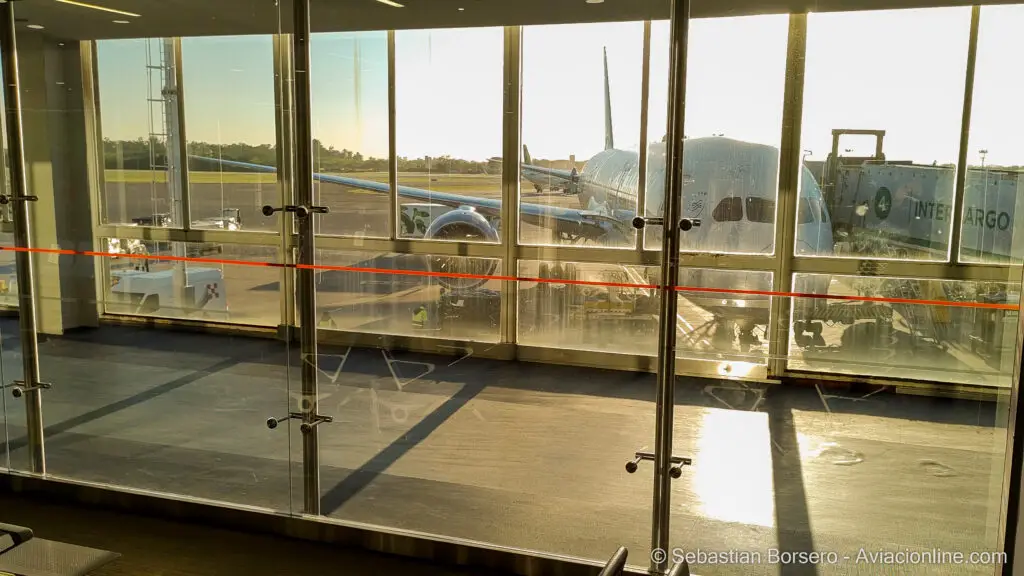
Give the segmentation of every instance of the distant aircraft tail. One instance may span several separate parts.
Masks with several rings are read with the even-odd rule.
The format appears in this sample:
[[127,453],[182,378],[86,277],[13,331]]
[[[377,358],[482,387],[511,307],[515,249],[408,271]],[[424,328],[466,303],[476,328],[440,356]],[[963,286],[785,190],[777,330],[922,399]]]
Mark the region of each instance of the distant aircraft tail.
[[605,129],[605,150],[614,148],[612,118],[610,94],[610,87],[608,65],[606,46],[604,49],[604,89]]
[[530,154],[526,145],[524,143],[523,147],[523,151],[524,163],[528,164],[532,164],[532,160]]

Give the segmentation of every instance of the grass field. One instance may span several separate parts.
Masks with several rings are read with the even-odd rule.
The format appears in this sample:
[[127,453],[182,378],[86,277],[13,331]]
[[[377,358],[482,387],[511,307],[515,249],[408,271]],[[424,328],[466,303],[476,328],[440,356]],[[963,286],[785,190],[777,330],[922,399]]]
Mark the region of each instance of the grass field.
[[[427,189],[441,192],[500,191],[501,175],[404,173],[399,175],[399,181],[401,185]],[[191,183],[200,184],[248,184],[273,185],[277,183],[277,175],[272,173],[218,172],[204,172],[190,171],[189,178]],[[109,184],[124,183],[129,184],[167,183],[167,173],[163,171],[125,170],[105,170],[105,181]],[[344,176],[379,182],[388,182],[387,172],[360,172]]]
[[[189,178],[191,182],[209,184],[221,183],[242,184],[253,184],[257,183],[271,185],[277,182],[276,174],[229,172],[189,172]],[[166,183],[168,174],[164,171],[125,170],[107,169],[104,176],[106,183]]]

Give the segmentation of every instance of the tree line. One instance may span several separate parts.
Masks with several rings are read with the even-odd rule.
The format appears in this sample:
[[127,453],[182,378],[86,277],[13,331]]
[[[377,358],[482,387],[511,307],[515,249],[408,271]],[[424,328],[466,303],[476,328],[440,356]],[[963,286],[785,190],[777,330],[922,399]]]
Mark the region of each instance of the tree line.
[[[104,160],[106,169],[142,170],[159,169],[166,166],[166,147],[163,141],[139,138],[134,140],[104,140]],[[331,146],[325,147],[319,140],[313,139],[314,168],[321,172],[347,173],[356,172],[387,172],[388,162],[387,158],[365,157],[360,153],[344,149],[338,150]],[[277,164],[276,146],[271,144],[254,144],[238,143],[220,145],[203,142],[189,142],[188,147],[190,155],[272,166]],[[472,161],[442,156],[411,159],[406,157],[398,157],[398,171],[418,173],[487,174],[500,174],[501,161]],[[540,166],[565,168],[566,161],[533,159],[533,163]],[[1024,166],[1003,166],[989,164],[988,169],[1018,171],[1024,170]],[[205,167],[193,160],[189,165],[194,170],[215,169],[213,163]],[[817,176],[822,161],[807,161],[808,165]],[[976,165],[970,165],[970,169],[981,169]]]
[[[106,169],[140,170],[161,169],[167,165],[166,146],[163,141],[139,138],[135,140],[104,140],[104,161]],[[324,146],[319,140],[313,139],[313,160],[316,171],[341,173],[362,172],[388,172],[388,158],[365,157],[361,153],[344,149],[338,150],[331,146]],[[189,155],[272,166],[277,164],[276,145],[237,143],[222,145],[191,141],[187,146]],[[411,159],[406,157],[398,157],[398,171],[403,172],[420,172],[466,174],[500,174],[500,162],[474,161],[442,156]],[[189,164],[192,169],[214,169],[213,165],[205,166],[193,159]]]

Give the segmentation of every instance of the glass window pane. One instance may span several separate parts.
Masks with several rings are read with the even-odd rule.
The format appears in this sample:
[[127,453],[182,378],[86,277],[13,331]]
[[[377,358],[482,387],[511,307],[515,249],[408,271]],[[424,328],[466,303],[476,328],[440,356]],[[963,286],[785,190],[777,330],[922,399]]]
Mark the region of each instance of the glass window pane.
[[314,195],[318,205],[329,206],[331,213],[317,216],[317,231],[321,234],[389,237],[389,128],[387,31],[370,32],[313,34],[311,45],[311,87],[314,170],[324,176],[314,181]]
[[[277,247],[211,243],[159,242],[144,240],[106,238],[100,240],[106,252],[115,256],[102,258],[108,289],[104,297],[104,310],[106,314],[187,319],[207,322],[270,326],[277,326],[280,322],[280,268],[261,264],[279,262]],[[161,256],[209,259],[209,262],[161,259]]]
[[[656,288],[661,271],[657,267],[575,262],[525,261],[520,261],[519,273],[518,343],[527,345],[618,354],[654,355],[657,349],[658,335],[659,294]],[[684,359],[745,362],[765,364],[768,350],[767,329],[770,297],[746,297],[708,292],[709,288],[723,287],[732,290],[766,291],[771,289],[772,276],[770,272],[733,271],[708,269],[683,269],[680,273],[678,292],[678,357]]]
[[[770,291],[772,287],[772,272],[686,268],[681,270],[677,292],[679,298],[677,324],[677,357],[698,360],[741,362],[763,365],[767,363],[769,335],[768,331],[771,297],[753,294],[740,294],[735,292],[719,293],[708,290],[718,288],[747,291]],[[726,375],[743,376],[734,372]]]
[[815,222],[821,216],[814,210],[813,206],[817,204],[817,200],[813,200],[806,198],[801,198],[798,203],[798,224],[810,224]]
[[518,334],[517,341],[522,344],[567,349],[594,351],[615,354],[656,355],[658,336],[658,313],[659,291],[655,288],[658,269],[653,266],[626,266],[610,264],[536,261],[520,260],[518,276],[526,280],[519,282]]
[[[794,276],[794,291],[799,293],[828,294],[837,299],[795,298],[789,365],[792,369],[985,386],[1010,387],[1014,366],[1018,311],[1009,309],[1020,303],[1019,283],[860,277],[799,274]],[[921,300],[923,304],[906,303],[906,300]],[[865,299],[895,299],[891,302]]]
[[502,275],[500,260],[495,259],[350,251],[318,250],[317,264],[325,268],[316,270],[317,312],[320,327],[365,333],[446,338],[485,342],[496,342],[499,336],[501,301],[501,280],[466,278],[459,275],[493,276]]
[[749,221],[756,223],[774,223],[776,207],[775,201],[758,197],[748,197],[746,200],[746,216]]
[[[687,66],[686,131],[684,147],[683,216],[706,219],[708,223],[683,235],[682,250],[691,251],[770,254],[774,251],[774,219],[710,221],[708,216],[724,197],[756,198],[774,202],[777,196],[778,168],[784,88],[788,19],[785,15],[698,19],[691,22]],[[665,190],[664,164],[667,123],[669,28],[667,20],[652,23],[650,104],[648,114],[648,164],[646,208],[647,216],[662,216]],[[649,250],[661,247],[661,227],[648,227],[645,242]]]
[[147,219],[152,220],[155,214],[173,214],[172,221],[180,221],[177,207],[172,205],[168,181],[166,146],[168,133],[164,100],[162,96],[166,75],[167,42],[162,39],[131,39],[127,40],[101,40],[97,42],[97,66],[99,103],[103,144],[105,188],[102,192],[102,217],[105,223],[118,224],[142,223]]
[[[831,228],[812,223],[797,227],[797,254],[932,260],[946,260],[951,231],[953,191],[959,144],[970,19],[970,7],[953,8],[809,14],[802,129],[805,170],[801,183],[801,196],[811,198],[823,196],[832,221]],[[900,38],[901,42],[878,42],[878,38]]]
[[1022,220],[1015,220],[1015,214],[1021,214],[1020,203],[1024,201],[1024,178],[1021,174],[1024,163],[1024,145],[1019,137],[1024,131],[1024,109],[1020,104],[1019,91],[1014,89],[1014,81],[1007,74],[1007,70],[1019,68],[1024,60],[1024,36],[1020,32],[1024,24],[1024,6],[984,6],[981,13],[972,107],[960,253],[962,261],[992,263],[1012,261],[1019,264],[1024,256],[1024,235],[1021,231]]
[[235,230],[277,231],[277,213],[268,218],[261,213],[262,206],[281,204],[276,174],[277,159],[273,58],[273,41],[270,35],[255,36],[205,37],[182,38],[182,49],[185,114],[189,159],[189,199],[193,227]]
[[502,27],[445,30],[404,30],[396,32],[396,139],[399,186],[399,237],[442,239],[455,227],[454,237],[461,241],[497,242],[501,207],[501,173],[494,168],[501,163],[492,160],[502,155],[503,60],[504,44]]
[[[12,250],[0,251],[0,309],[15,311],[20,310],[16,281],[16,252]],[[15,247],[14,233],[0,232],[0,246],[7,247]]]
[[[568,243],[620,247],[634,246],[635,234],[629,223],[636,211],[639,162],[640,115],[643,49],[643,22],[526,26],[523,31],[522,140],[520,210],[522,244]],[[560,227],[560,209],[595,211],[616,218],[623,225],[606,233],[600,226],[586,229]],[[564,223],[576,221],[570,215]]]
[[730,197],[721,200],[712,213],[712,220],[715,222],[737,222],[743,220],[743,202],[741,198],[737,197]]

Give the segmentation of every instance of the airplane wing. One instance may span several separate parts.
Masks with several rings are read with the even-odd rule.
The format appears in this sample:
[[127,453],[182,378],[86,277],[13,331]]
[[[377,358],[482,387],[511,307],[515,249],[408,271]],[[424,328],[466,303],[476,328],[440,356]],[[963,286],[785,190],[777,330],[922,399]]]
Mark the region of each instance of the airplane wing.
[[[557,169],[534,165],[530,161],[528,156],[526,162],[520,164],[520,169],[522,173],[527,174],[532,173],[562,180],[571,185],[575,184],[579,177],[578,172],[571,170]],[[500,164],[503,159],[499,156],[488,158],[488,164]]]
[[[549,206],[529,203],[520,203],[520,213],[522,221],[542,227],[553,227],[556,232],[574,237],[580,237],[596,240],[611,232],[626,233],[630,227],[634,212],[619,210],[613,216],[596,211]],[[482,198],[399,185],[397,192],[400,197],[439,204],[457,208],[464,206],[473,208],[485,216],[495,219],[500,219],[502,200]],[[314,180],[385,194],[390,193],[390,184],[339,175],[314,173]],[[189,156],[190,160],[203,161],[253,172],[276,173],[276,168],[252,163],[195,156]]]
[[572,181],[574,178],[574,171],[561,169],[549,168],[527,164],[521,164],[521,170],[525,171],[529,171],[548,176],[568,181]]

